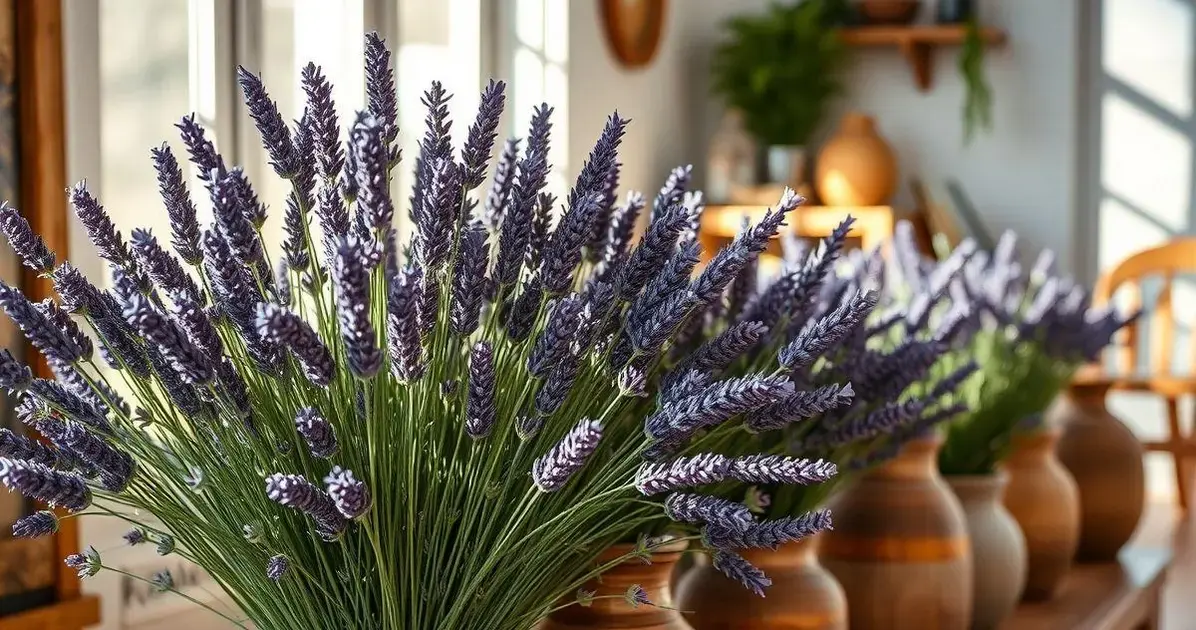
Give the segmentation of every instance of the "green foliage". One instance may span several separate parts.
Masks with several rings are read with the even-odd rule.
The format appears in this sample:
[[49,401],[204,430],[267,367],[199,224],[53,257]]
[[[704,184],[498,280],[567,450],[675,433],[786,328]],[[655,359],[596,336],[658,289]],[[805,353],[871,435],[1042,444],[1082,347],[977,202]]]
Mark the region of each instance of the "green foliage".
[[973,18],[968,21],[965,40],[961,49],[958,64],[959,69],[964,79],[966,91],[962,114],[963,118],[965,144],[970,144],[979,130],[992,131],[992,91],[984,72],[984,45],[977,20]]
[[727,106],[744,112],[746,129],[763,145],[805,145],[824,117],[829,101],[843,90],[839,74],[846,57],[846,50],[835,29],[845,19],[846,3],[842,0],[805,0],[792,5],[774,4],[763,14],[731,18],[726,25],[727,38],[716,49],[712,62],[713,90],[724,99]]

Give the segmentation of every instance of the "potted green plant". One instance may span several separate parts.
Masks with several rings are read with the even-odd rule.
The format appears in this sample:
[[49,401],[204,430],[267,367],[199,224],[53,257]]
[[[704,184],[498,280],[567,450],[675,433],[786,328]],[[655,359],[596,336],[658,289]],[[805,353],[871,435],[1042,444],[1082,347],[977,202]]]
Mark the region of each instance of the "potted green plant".
[[990,131],[992,127],[992,91],[984,72],[985,49],[978,21],[973,16],[966,21],[965,36],[958,60],[958,66],[965,85],[965,98],[963,109],[964,141],[968,145],[980,130]]
[[806,146],[824,117],[830,100],[842,91],[840,72],[846,58],[846,50],[834,28],[846,20],[850,7],[842,0],[806,0],[790,4],[774,3],[762,14],[737,16],[725,23],[726,39],[715,49],[711,65],[714,92],[722,98],[727,106],[743,112],[746,129],[757,141],[763,153],[767,180],[793,186],[801,183],[806,160]]

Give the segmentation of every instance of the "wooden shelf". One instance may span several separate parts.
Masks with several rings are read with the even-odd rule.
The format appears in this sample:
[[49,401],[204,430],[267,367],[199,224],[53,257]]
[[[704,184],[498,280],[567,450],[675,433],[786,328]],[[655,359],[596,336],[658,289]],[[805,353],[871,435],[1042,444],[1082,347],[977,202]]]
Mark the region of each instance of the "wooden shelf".
[[64,601],[17,614],[0,618],[0,630],[79,630],[100,622],[100,602],[97,596],[87,595],[72,600]]
[[[906,59],[912,70],[917,87],[922,91],[929,91],[933,81],[933,52],[936,47],[961,45],[966,38],[967,27],[963,25],[914,25],[910,26],[869,26],[845,28],[839,31],[844,44],[856,47],[896,47]],[[981,37],[985,44],[991,47],[1003,47],[1007,38],[1003,31],[988,27],[981,27]]]

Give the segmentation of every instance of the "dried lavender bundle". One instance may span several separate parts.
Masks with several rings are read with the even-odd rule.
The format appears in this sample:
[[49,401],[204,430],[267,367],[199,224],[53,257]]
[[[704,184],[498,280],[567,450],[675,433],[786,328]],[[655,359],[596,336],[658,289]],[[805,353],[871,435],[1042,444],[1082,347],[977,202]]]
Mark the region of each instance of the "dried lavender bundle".
[[[781,339],[755,320],[729,324],[739,314],[723,304],[733,283],[737,293],[801,199],[791,191],[694,277],[702,196],[689,188],[690,168],[675,169],[654,200],[647,234],[632,246],[633,225],[646,206],[641,194],[619,195],[619,146],[630,122],[616,114],[609,117],[553,223],[554,196],[545,191],[550,171],[551,107],[536,107],[524,140],[503,146],[493,186],[484,186],[504,104],[503,83],[488,83],[459,153],[454,151],[448,92],[437,82],[423,95],[428,114],[413,163],[410,242],[398,244],[392,187],[401,158],[392,56],[375,34],[365,41],[366,112],[338,116],[324,72],[312,63],[302,68],[303,110],[283,113],[257,75],[243,68],[237,76],[274,173],[289,184],[276,200],[221,154],[193,115],[178,124],[187,157],[213,203],[212,223],[201,225],[179,161],[167,144],[152,150],[153,165],[171,229],[169,250],[146,229],[124,236],[84,184],[69,196],[98,252],[112,267],[113,289],[99,290],[68,262],[58,262],[15,210],[0,205],[0,228],[26,263],[52,280],[62,300],[33,304],[15,288],[0,284],[0,306],[48,359],[57,380],[35,379],[28,364],[0,353],[0,385],[19,398],[20,417],[49,443],[0,431],[0,482],[33,498],[85,515],[117,506],[138,532],[125,540],[195,561],[233,595],[248,622],[264,630],[302,627],[525,630],[596,575],[597,555],[617,543],[664,535],[709,543],[719,567],[760,593],[768,579],[729,549],[795,541],[825,526],[818,516],[756,520],[738,497],[717,496],[721,486],[814,487],[836,480],[834,461],[778,452],[802,420],[772,418],[787,403],[809,416],[851,402],[852,387],[813,366],[836,365],[856,336],[813,326],[786,370],[778,370]],[[819,317],[834,317],[853,293],[837,286],[817,291]],[[53,533],[57,518],[38,512],[13,526],[20,537]],[[86,577],[108,569],[98,551],[69,557],[67,564]],[[270,256],[270,221],[281,222],[283,256]],[[626,595],[635,606],[652,605],[660,596],[633,589]],[[152,582],[161,591],[177,591],[175,580],[162,572]],[[627,556],[650,554],[646,544]]]

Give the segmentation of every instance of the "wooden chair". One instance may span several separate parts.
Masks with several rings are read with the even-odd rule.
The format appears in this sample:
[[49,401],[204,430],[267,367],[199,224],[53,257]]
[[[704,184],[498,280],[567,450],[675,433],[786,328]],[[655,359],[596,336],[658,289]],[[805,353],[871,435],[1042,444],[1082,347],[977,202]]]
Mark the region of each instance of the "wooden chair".
[[[1172,301],[1175,279],[1182,274],[1196,275],[1196,237],[1183,237],[1130,256],[1098,280],[1093,297],[1094,304],[1108,304],[1116,294],[1127,293],[1130,300],[1129,309],[1141,308],[1143,304],[1143,280],[1159,279],[1160,286],[1157,299],[1137,321],[1126,327],[1112,345],[1110,351],[1116,355],[1116,372],[1106,377],[1111,382],[1113,390],[1151,393],[1160,396],[1166,404],[1169,437],[1162,441],[1143,441],[1146,451],[1170,453],[1174,459],[1177,492],[1181,509],[1187,511],[1190,499],[1191,460],[1196,461],[1196,435],[1184,431],[1179,416],[1179,399],[1186,395],[1196,395],[1196,360],[1190,374],[1176,374],[1172,367],[1177,345],[1175,340],[1176,322]],[[1148,359],[1150,364],[1143,370],[1139,363],[1139,351],[1141,326],[1147,324],[1150,335]],[[1196,359],[1196,327],[1192,334],[1193,357]]]

